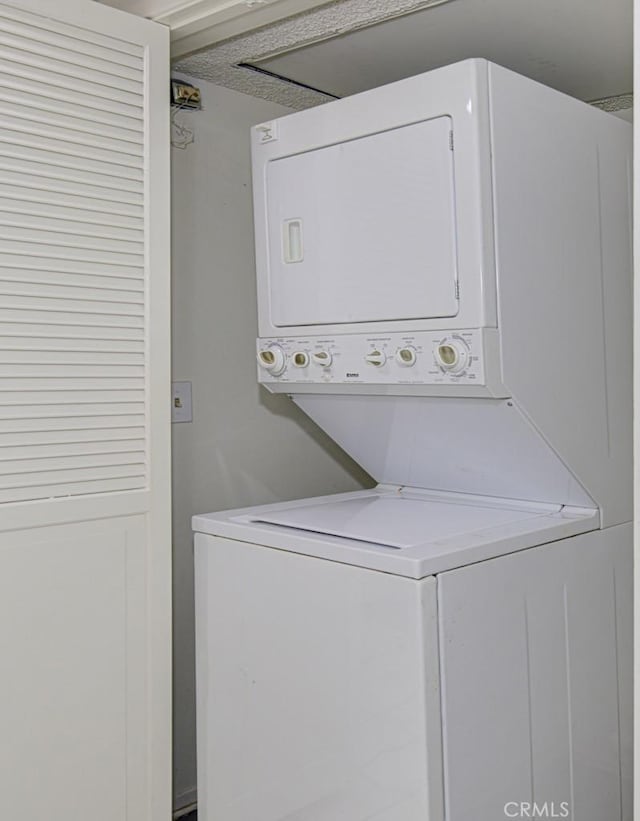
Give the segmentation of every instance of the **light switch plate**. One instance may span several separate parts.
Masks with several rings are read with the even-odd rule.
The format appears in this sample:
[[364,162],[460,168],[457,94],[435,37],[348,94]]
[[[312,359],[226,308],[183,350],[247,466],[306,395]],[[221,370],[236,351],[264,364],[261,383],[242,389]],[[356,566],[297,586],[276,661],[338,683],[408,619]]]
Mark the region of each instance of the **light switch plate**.
[[188,381],[172,382],[172,423],[192,422],[192,383]]

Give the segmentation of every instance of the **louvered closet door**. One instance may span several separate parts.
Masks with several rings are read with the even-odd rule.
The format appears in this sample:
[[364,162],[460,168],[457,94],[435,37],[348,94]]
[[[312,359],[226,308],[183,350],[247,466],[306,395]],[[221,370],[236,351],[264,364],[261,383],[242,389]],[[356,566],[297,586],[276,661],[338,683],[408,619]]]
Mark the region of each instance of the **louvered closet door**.
[[2,818],[32,821],[157,821],[170,818],[170,459],[169,455],[168,34],[165,28],[87,0],[0,0],[0,797]]

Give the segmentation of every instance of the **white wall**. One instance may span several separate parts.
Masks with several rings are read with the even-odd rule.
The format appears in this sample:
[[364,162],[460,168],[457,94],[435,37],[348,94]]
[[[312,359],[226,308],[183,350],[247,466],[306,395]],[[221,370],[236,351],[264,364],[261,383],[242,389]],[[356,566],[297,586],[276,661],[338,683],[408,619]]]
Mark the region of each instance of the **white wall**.
[[368,481],[366,475],[284,397],[272,397],[256,384],[255,357],[256,314],[249,146],[248,131],[252,124],[287,113],[286,108],[196,80],[203,92],[204,111],[180,115],[195,129],[196,141],[185,150],[172,150],[173,204],[173,379],[193,381],[194,423],[173,425],[174,609],[174,791],[176,807],[195,800],[195,736],[193,574],[190,517],[195,513],[353,489]]

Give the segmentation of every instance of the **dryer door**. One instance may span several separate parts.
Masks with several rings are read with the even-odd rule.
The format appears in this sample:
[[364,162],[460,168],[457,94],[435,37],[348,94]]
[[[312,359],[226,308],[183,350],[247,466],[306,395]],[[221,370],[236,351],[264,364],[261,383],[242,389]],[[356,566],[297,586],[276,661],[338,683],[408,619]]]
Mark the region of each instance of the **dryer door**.
[[321,325],[451,317],[458,313],[453,153],[451,149],[452,124],[450,117],[441,117],[269,162],[266,173],[269,249],[270,302],[273,323],[277,326]]

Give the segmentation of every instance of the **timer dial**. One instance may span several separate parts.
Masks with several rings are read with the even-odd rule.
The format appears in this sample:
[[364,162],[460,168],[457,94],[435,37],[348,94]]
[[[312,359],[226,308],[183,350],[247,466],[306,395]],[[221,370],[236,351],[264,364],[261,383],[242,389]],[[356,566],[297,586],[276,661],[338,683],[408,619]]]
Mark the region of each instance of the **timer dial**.
[[438,344],[435,349],[435,359],[440,368],[445,371],[454,374],[459,374],[465,370],[469,361],[469,351],[467,347],[463,342],[453,339],[445,339]]
[[284,351],[278,345],[272,345],[265,349],[260,350],[257,356],[260,367],[275,376],[282,374],[286,366],[286,357]]

